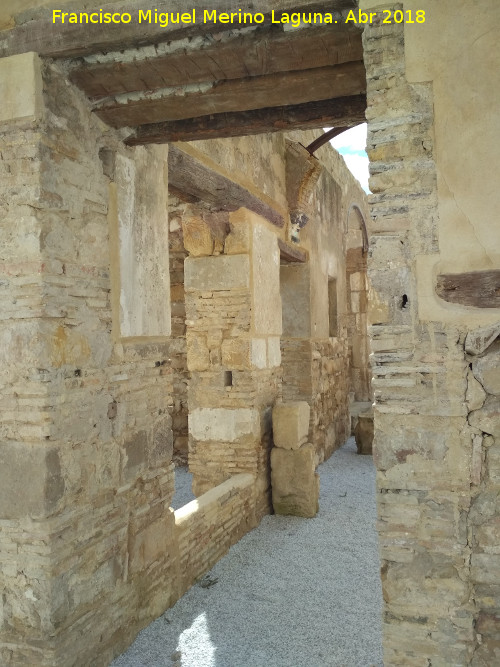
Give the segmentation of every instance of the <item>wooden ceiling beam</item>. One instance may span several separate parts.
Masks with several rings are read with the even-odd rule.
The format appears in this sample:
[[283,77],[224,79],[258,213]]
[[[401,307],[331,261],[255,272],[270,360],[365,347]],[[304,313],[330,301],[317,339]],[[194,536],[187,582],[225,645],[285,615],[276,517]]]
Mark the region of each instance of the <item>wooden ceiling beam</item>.
[[212,41],[198,49],[183,48],[164,55],[139,59],[139,53],[133,61],[121,60],[103,63],[86,64],[72,71],[69,79],[83,90],[88,97],[95,98],[130,92],[142,91],[226,79],[238,79],[288,71],[297,71],[320,67],[333,66],[346,62],[362,60],[363,54],[361,34],[358,29],[343,24],[313,27],[292,31],[284,31],[276,26],[260,28],[250,34],[239,34],[226,40]]
[[295,105],[315,101],[362,94],[366,93],[366,77],[363,61],[357,61],[335,66],[300,71],[281,73],[235,80],[221,81],[214,84],[202,85],[193,92],[181,88],[167,89],[164,95],[160,90],[152,94],[134,94],[130,97],[115,98],[93,109],[104,122],[114,127],[135,127],[139,125],[192,118],[195,112],[198,116],[289,105]]
[[261,196],[257,196],[241,185],[231,180],[218,170],[211,168],[188,153],[173,144],[168,151],[169,186],[174,192],[187,195],[195,200],[201,200],[212,204],[220,210],[231,211],[244,207],[265,218],[278,227],[283,227],[285,221],[282,214],[265,201]]
[[[104,1],[101,6],[105,12],[131,14],[131,23],[107,24],[76,24],[53,22],[52,7],[39,8],[35,18],[23,19],[21,12],[16,17],[17,27],[0,32],[0,57],[33,51],[42,56],[57,58],[65,58],[126,49],[131,47],[157,43],[217,31],[234,30],[236,24],[203,22],[203,10],[207,8],[206,0],[192,0],[188,8],[184,0],[122,0],[118,2],[108,2]],[[278,18],[282,12],[322,11],[331,13],[356,8],[357,0],[280,0],[276,2],[269,0],[247,0],[240,5],[232,0],[220,0],[209,7],[220,12],[242,11],[253,13],[262,12],[265,16],[265,23],[270,23],[272,9]],[[194,24],[171,24],[163,27],[158,23],[138,23],[139,11],[158,10],[158,13],[184,12],[196,9],[196,20]],[[78,12],[83,8],[73,7]]]
[[302,104],[260,109],[255,110],[211,115],[175,121],[158,123],[139,126],[133,135],[128,138],[125,143],[131,145],[157,144],[252,135],[282,131],[302,130],[322,128],[326,126],[349,127],[365,122],[366,95],[358,95]]
[[436,293],[442,299],[448,302],[465,306],[471,306],[477,308],[500,308],[500,270],[486,270],[482,271],[475,271],[458,274],[446,274],[438,275],[437,280]]

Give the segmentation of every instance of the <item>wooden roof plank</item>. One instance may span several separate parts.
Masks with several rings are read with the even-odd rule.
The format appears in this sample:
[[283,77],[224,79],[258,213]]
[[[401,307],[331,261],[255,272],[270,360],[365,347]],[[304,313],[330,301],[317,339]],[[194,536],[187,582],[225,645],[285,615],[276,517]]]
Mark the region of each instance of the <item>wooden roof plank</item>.
[[240,112],[218,114],[180,120],[139,126],[133,134],[124,142],[130,145],[143,145],[153,143],[157,144],[217,138],[244,136],[282,131],[314,129],[332,125],[346,127],[352,126],[365,121],[366,95],[359,95],[297,105],[291,105]]
[[193,92],[187,92],[174,90],[163,96],[153,95],[130,99],[122,102],[113,100],[93,109],[104,122],[114,127],[134,127],[144,124],[185,119],[190,117],[263,108],[302,104],[308,102],[362,94],[366,91],[365,69],[362,60],[336,66],[268,75],[259,77],[218,82],[216,85]]
[[[182,49],[166,55],[127,62],[122,61],[107,63],[86,64],[74,70],[69,77],[90,97],[100,97],[104,88],[108,96],[127,90],[131,92],[193,83],[258,76],[286,71],[303,70],[317,67],[332,66],[346,62],[363,59],[361,33],[346,26],[320,26],[289,32],[277,31],[273,29],[260,30],[245,36],[240,35],[225,42],[217,42],[197,50]],[[146,79],[148,88],[143,84]]]
[[[184,0],[123,0],[119,2],[103,2],[102,7],[105,11],[113,13],[130,13],[134,19],[129,24],[88,24],[52,23],[52,8],[40,8],[37,18],[21,23],[14,28],[0,32],[0,57],[33,51],[42,56],[57,58],[64,58],[117,50],[212,32],[233,30],[235,26],[230,23],[203,23],[203,11],[206,7],[206,0],[192,0],[188,9]],[[240,6],[242,12],[261,12],[265,14],[267,23],[270,23],[270,14],[273,9],[278,17],[282,12],[303,11],[319,11],[332,12],[356,8],[357,0],[279,0],[278,2],[269,0],[249,0]],[[138,23],[137,17],[140,9],[144,12],[156,9],[160,12],[183,12],[196,9],[196,24],[171,24],[163,28],[159,23]],[[231,0],[224,0],[211,8],[221,12],[234,11],[235,7]]]

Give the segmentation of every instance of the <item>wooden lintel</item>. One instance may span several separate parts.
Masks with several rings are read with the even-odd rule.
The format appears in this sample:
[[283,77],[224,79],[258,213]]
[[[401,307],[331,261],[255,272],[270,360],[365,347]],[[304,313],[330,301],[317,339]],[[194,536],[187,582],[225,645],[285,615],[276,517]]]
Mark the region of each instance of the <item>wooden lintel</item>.
[[278,245],[280,252],[280,257],[283,263],[306,263],[308,256],[307,251],[303,249],[285,241],[281,239],[278,239]]
[[[130,23],[96,23],[82,24],[54,22],[52,10],[59,7],[39,8],[36,13],[36,18],[25,19],[16,17],[17,27],[0,32],[0,57],[33,51],[42,56],[57,58],[65,58],[118,50],[213,32],[229,31],[246,26],[228,22],[204,22],[203,10],[208,8],[205,0],[192,0],[188,8],[184,0],[122,0],[118,2],[103,2],[102,7],[105,12],[131,15]],[[264,13],[266,25],[271,22],[271,11],[275,9],[275,17],[281,16],[282,12],[318,11],[331,12],[356,8],[356,0],[280,0],[279,9],[272,0],[248,0],[240,5],[242,12]],[[139,22],[139,10],[163,13],[182,13],[195,10],[195,23],[170,23],[164,27],[159,23]],[[226,0],[218,0],[209,8],[222,12],[234,11],[235,4]],[[64,8],[67,12],[85,10],[80,2],[80,7]],[[85,9],[90,14],[92,9]]]
[[500,270],[485,270],[456,274],[443,274],[438,276],[436,291],[439,297],[448,302],[458,304],[465,306],[472,306],[478,308],[500,308]]
[[284,218],[280,212],[245,188],[214,169],[211,168],[177,146],[173,145],[169,147],[168,166],[169,187],[173,188],[175,192],[184,193],[189,196],[212,204],[220,210],[233,211],[243,207],[248,209],[265,218],[278,227],[284,227]]
[[294,71],[331,66],[347,62],[361,60],[363,56],[361,33],[355,28],[344,24],[312,26],[299,30],[285,32],[275,25],[257,29],[249,34],[237,33],[222,41],[207,40],[201,47],[191,48],[186,47],[161,56],[129,59],[114,59],[110,62],[87,63],[73,70],[70,75],[70,80],[83,90],[88,97],[96,98],[131,92],[153,90],[167,87],[259,76],[286,71]]
[[157,144],[252,135],[282,131],[302,130],[322,128],[329,125],[347,127],[365,122],[366,95],[352,96],[303,104],[269,108],[239,112],[209,115],[177,121],[158,123],[139,126],[133,135],[128,138],[125,143],[131,145]]
[[113,127],[135,127],[145,124],[185,119],[192,117],[194,109],[200,115],[227,113],[270,107],[302,104],[308,102],[362,94],[366,91],[365,69],[362,60],[334,66],[300,71],[286,72],[242,79],[217,82],[192,92],[169,88],[165,95],[137,95],[118,101],[114,99],[94,109],[95,113],[105,122]]

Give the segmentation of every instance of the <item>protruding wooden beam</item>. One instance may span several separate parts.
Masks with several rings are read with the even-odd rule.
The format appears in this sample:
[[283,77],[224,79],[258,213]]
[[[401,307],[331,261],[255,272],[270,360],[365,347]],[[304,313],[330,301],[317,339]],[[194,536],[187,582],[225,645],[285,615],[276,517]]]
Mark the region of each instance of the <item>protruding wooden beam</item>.
[[196,85],[194,90],[180,88],[157,91],[152,94],[136,94],[115,98],[94,109],[97,115],[105,122],[114,127],[134,127],[144,124],[185,119],[193,116],[193,110],[200,116],[206,115],[299,104],[315,101],[361,94],[366,92],[366,78],[364,65],[361,60],[336,66],[293,72],[286,72],[257,77]]
[[278,245],[280,252],[281,263],[306,263],[308,256],[307,251],[291,243],[285,241],[281,239],[278,239]]
[[472,306],[478,308],[500,308],[500,270],[488,270],[484,271],[477,271],[458,274],[443,274],[438,276],[436,291],[439,297],[448,302],[458,304],[465,306]]
[[[24,22],[16,17],[18,25],[14,28],[0,32],[0,57],[33,51],[42,56],[57,58],[65,58],[124,49],[212,32],[226,31],[245,26],[235,23],[203,22],[203,10],[208,8],[205,0],[191,0],[189,7],[184,0],[123,0],[119,2],[102,2],[102,8],[105,12],[122,14],[129,13],[132,20],[128,23],[97,23],[81,24],[53,22],[52,9],[81,12],[84,5],[58,8],[52,2],[50,8],[39,8],[36,12],[37,17]],[[240,8],[242,12],[259,13],[265,14],[265,23],[270,23],[271,11],[275,10],[276,18],[283,12],[318,11],[333,12],[356,8],[357,0],[281,0],[277,3],[271,0],[248,0],[239,5],[232,0],[220,0],[209,7],[220,12],[230,12]],[[163,13],[183,13],[196,10],[194,24],[170,23],[164,27],[159,23],[138,22],[139,10]],[[93,9],[86,9],[89,14]]]
[[139,51],[133,60],[120,58],[102,63],[86,63],[71,72],[70,79],[91,98],[103,97],[130,92],[151,90],[175,86],[259,76],[286,71],[296,71],[341,64],[346,62],[362,60],[363,56],[361,34],[357,28],[343,24],[314,26],[304,29],[284,32],[279,25],[259,28],[249,34],[237,33],[233,36],[220,41],[206,40],[204,44],[195,48],[188,46],[157,57],[143,56]]
[[139,126],[133,135],[128,138],[125,143],[131,145],[155,144],[252,135],[282,131],[316,129],[331,125],[350,127],[365,121],[366,99],[365,94],[297,105],[268,108],[239,112],[216,114],[176,121],[158,123]]
[[173,144],[169,149],[168,162],[169,176],[169,186],[175,191],[215,205],[220,210],[233,211],[244,207],[265,218],[278,227],[283,227],[284,219],[281,213],[260,198],[250,192],[246,188],[230,179],[215,169],[212,169],[189,153],[185,152]]

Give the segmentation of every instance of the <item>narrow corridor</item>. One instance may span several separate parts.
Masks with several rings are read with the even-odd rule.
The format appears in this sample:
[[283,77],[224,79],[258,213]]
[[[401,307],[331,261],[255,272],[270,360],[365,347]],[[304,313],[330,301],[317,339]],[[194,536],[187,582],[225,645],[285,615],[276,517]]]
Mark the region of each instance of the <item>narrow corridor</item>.
[[113,667],[368,667],[382,664],[381,627],[381,594],[377,540],[375,529],[375,471],[371,457],[357,455],[353,438],[319,468],[321,479],[320,511],[315,519],[277,516],[266,516],[258,528],[248,534],[196,585],[172,608],[143,631],[128,651],[113,662]]

